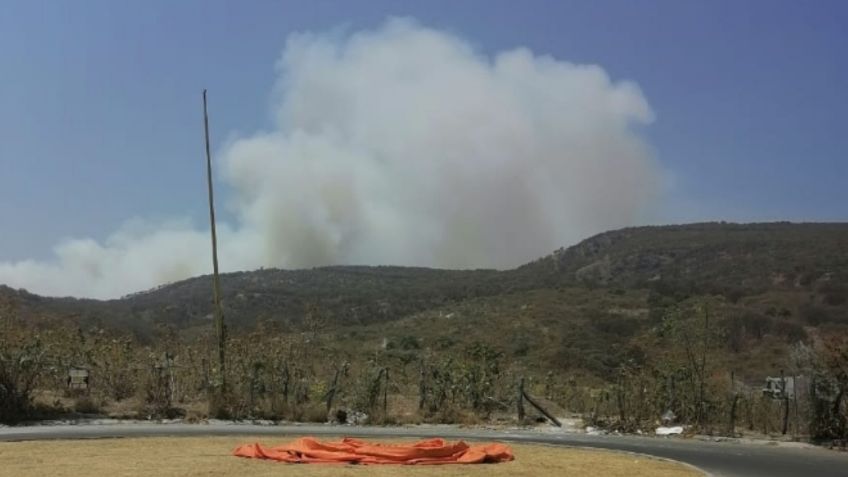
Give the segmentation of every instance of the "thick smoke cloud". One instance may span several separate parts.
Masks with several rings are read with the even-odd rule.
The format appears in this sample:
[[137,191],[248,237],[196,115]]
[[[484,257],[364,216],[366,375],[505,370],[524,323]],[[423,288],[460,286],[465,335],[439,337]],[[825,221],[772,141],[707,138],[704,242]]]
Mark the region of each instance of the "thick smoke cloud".
[[[236,222],[221,226],[221,262],[225,271],[274,266],[295,268],[333,264],[386,264],[446,267],[513,267],[597,232],[636,223],[649,212],[660,190],[662,173],[638,129],[653,120],[653,113],[635,83],[612,81],[601,67],[568,63],[521,48],[485,56],[458,37],[423,27],[407,20],[391,20],[378,29],[345,35],[296,34],[289,39],[277,67],[279,78],[273,97],[275,128],[231,141],[220,154],[219,172],[229,191]],[[43,294],[112,297],[209,271],[209,244],[206,229],[181,222],[156,224],[133,221],[101,243],[88,239],[67,241],[55,248],[55,261],[0,263],[0,282]]]

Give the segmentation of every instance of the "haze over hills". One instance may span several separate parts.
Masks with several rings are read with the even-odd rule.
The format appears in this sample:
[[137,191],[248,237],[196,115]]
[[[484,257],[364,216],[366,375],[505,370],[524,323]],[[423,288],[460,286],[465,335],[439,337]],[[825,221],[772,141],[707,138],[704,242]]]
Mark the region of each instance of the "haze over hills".
[[[650,295],[681,300],[691,296],[719,296],[750,313],[763,314],[776,307],[782,310],[783,320],[801,327],[826,323],[848,327],[845,299],[848,282],[848,223],[805,224],[778,223],[750,224],[703,223],[690,225],[637,227],[605,232],[513,270],[446,270],[384,266],[340,266],[298,270],[266,269],[222,275],[223,298],[227,322],[236,331],[270,319],[297,330],[309,306],[317,306],[328,329],[386,324],[432,311],[477,305],[484,311],[484,300],[533,302],[544,308],[553,298],[544,291],[569,290],[571,302],[597,288],[626,295],[625,290],[633,290],[631,307],[648,309]],[[3,287],[0,293],[14,296],[24,314],[72,317],[83,324],[122,329],[145,338],[154,324],[170,324],[180,329],[204,326],[211,320],[210,276],[201,276],[109,301],[43,297]],[[601,307],[583,310],[581,319],[609,320],[608,312]]]

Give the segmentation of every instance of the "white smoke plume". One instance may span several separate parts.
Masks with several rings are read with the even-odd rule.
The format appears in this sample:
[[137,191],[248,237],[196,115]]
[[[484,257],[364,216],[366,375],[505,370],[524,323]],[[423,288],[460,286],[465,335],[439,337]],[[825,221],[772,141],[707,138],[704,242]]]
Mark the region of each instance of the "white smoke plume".
[[[462,268],[477,267],[510,268],[598,232],[639,222],[660,194],[662,172],[638,128],[653,121],[653,113],[637,86],[627,81],[614,82],[599,66],[573,64],[519,48],[486,57],[457,36],[420,26],[413,21],[393,19],[377,29],[345,35],[296,34],[289,38],[277,67],[279,76],[272,106],[276,128],[231,141],[220,154],[219,169],[230,193],[237,221],[220,226],[221,262],[224,271],[274,266],[295,268],[333,264],[388,264]],[[0,282],[44,294],[109,298],[210,271],[208,230],[181,222],[154,224],[134,220],[101,243],[90,239],[68,240],[55,248],[55,260],[0,263]]]

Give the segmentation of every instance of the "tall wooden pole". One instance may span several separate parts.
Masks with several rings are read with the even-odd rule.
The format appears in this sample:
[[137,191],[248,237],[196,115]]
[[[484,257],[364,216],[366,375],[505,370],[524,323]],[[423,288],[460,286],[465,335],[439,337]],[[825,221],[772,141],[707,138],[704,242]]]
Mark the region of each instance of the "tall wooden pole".
[[217,241],[214,204],[209,129],[209,125],[207,109],[207,90],[203,89],[203,104],[206,160],[207,164],[207,180],[211,234],[213,269],[213,298],[218,350],[220,393],[224,392],[226,383],[225,364],[225,330],[224,317],[221,302],[221,296],[217,252]]

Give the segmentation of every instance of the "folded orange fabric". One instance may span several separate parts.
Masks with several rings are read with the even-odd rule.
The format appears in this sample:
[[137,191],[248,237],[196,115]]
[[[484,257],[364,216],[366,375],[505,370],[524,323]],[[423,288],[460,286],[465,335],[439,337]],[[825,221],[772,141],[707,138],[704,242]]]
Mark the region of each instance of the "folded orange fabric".
[[413,444],[392,444],[368,442],[351,438],[345,438],[340,441],[331,441],[323,442],[311,437],[304,437],[288,443],[274,447],[265,447],[258,443],[248,444],[237,447],[232,454],[239,457],[267,459],[291,463],[326,463],[375,464],[464,464],[493,463],[511,461],[514,457],[509,446],[498,443],[469,445],[462,441],[450,443],[438,438],[419,441]]

